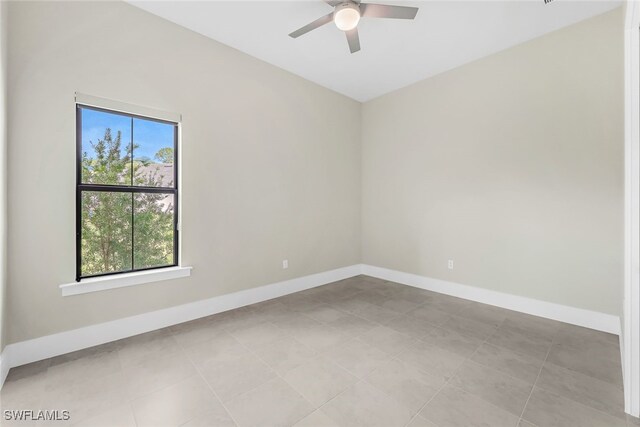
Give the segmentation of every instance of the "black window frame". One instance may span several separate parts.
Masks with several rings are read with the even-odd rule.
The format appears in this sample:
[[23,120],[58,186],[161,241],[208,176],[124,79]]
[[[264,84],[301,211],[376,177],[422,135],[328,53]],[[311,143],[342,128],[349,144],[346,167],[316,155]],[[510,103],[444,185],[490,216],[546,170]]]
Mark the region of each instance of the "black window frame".
[[[171,121],[89,105],[76,102],[76,282],[89,278],[126,274],[136,272],[170,268],[179,266],[179,222],[178,183],[179,130],[179,123]],[[135,228],[134,222],[135,210],[132,206],[132,222],[131,226],[132,242],[132,268],[128,270],[87,275],[82,275],[82,193],[85,191],[121,193],[130,193],[133,198],[136,193],[151,193],[172,194],[174,198],[173,257],[173,264],[136,269],[133,260],[134,256]],[[173,187],[156,187],[134,186],[132,181],[130,185],[98,184],[86,184],[82,182],[82,109],[86,109],[128,117],[132,119],[131,131],[133,135],[133,119],[139,119],[167,124],[174,126],[174,140]]]

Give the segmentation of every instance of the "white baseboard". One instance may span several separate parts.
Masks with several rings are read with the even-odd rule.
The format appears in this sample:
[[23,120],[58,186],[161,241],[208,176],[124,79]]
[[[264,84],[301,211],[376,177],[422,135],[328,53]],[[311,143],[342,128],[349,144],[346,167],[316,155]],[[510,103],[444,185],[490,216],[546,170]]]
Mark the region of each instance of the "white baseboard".
[[620,320],[618,316],[577,308],[480,288],[383,268],[367,265],[362,265],[362,274],[419,288],[453,296],[550,319],[618,335],[620,334]]
[[1,388],[8,374],[10,368],[8,363],[8,352],[6,348],[5,347],[4,351],[0,352],[0,388]]
[[102,344],[155,330],[218,313],[253,304],[326,284],[361,274],[361,265],[354,265],[346,267],[289,280],[207,299],[125,318],[11,344],[6,346],[1,359],[1,387],[10,368]]
[[6,346],[0,357],[0,389],[10,368],[41,360],[162,328],[286,295],[362,274],[411,286],[521,312],[615,334],[620,334],[620,319],[616,316],[508,294],[368,265],[354,265],[346,267],[302,277],[164,309],[20,342]]

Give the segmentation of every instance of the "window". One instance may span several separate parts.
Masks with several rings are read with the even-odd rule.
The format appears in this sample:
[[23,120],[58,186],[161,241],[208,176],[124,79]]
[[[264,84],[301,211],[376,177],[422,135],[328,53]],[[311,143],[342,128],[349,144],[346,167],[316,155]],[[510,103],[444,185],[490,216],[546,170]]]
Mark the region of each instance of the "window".
[[77,130],[76,246],[76,282],[83,278],[175,266],[178,266],[178,186],[177,155],[178,127],[177,123],[77,104],[76,110]]

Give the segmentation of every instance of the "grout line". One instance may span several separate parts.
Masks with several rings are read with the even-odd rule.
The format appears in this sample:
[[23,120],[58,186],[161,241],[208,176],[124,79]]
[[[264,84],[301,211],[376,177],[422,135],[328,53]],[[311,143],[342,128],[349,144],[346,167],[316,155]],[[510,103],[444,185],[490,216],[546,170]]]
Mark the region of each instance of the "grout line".
[[132,402],[132,400],[128,400],[127,403],[131,412],[134,422],[134,423],[136,426],[137,427],[139,424],[137,419],[135,413]]
[[[221,405],[229,417],[234,423],[237,427],[239,424],[235,419],[223,401],[220,397],[215,391],[211,385],[206,379],[199,368],[191,359],[188,354],[185,353],[186,358],[191,364],[197,373],[207,386]],[[195,416],[184,423],[185,424],[195,418]],[[182,351],[182,344],[181,349]]]
[[[556,340],[558,331],[555,331],[554,338],[553,336],[552,342],[548,349],[547,354],[541,367],[528,399],[524,407],[520,418],[528,422],[528,420],[522,418],[531,397],[536,386],[542,371],[544,367],[547,363],[558,367],[587,377],[604,383],[609,385],[610,383],[577,371],[572,370],[572,369],[560,366],[548,361],[548,357],[553,346],[558,341]],[[619,419],[619,418],[598,408],[596,408],[582,402],[577,401],[570,397],[556,393],[552,391],[546,390],[548,391],[570,401],[605,415],[608,417]],[[542,389],[547,390],[543,387],[538,387]],[[622,415],[626,415],[624,411]],[[624,421],[626,424],[626,416]]]
[[[406,427],[411,424],[411,422],[419,416],[422,411],[434,398],[440,394],[442,390],[446,387],[457,374],[462,367],[467,361],[471,361],[473,357],[484,344],[496,333],[499,328],[504,322],[506,318],[501,321],[500,325],[495,329],[494,333],[490,334],[476,349],[473,353],[469,356],[454,370],[449,378],[429,400],[423,405],[420,408],[413,417],[409,420],[405,426]],[[434,421],[428,420],[432,423]]]
[[533,384],[529,395],[527,399],[520,415],[520,419],[522,419],[528,405],[530,399],[533,394],[534,391],[537,383],[540,377],[542,371],[546,363],[551,350],[553,346],[554,339],[552,339],[552,341],[548,349],[544,360],[540,368],[537,376],[536,379]]

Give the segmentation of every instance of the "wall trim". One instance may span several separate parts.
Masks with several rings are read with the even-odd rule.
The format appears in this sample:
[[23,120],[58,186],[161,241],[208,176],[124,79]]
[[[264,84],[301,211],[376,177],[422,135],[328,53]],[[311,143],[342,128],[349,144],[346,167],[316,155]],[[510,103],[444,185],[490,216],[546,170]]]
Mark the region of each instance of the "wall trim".
[[624,39],[625,83],[625,215],[624,282],[622,326],[623,340],[621,340],[621,352],[623,356],[623,376],[625,403],[625,412],[636,417],[640,416],[640,196],[640,31],[640,3],[628,0],[626,6]]
[[178,266],[172,267],[133,272],[95,277],[83,279],[78,282],[74,282],[60,285],[61,292],[62,296],[70,296],[118,288],[162,281],[186,277],[190,277],[192,267],[185,267]]
[[9,369],[8,358],[8,352],[6,348],[6,346],[4,350],[5,351],[0,352],[0,389],[8,374],[10,367]]
[[[64,354],[155,330],[207,316],[286,295],[352,277],[361,274],[361,266],[358,264],[345,267],[228,294],[142,314],[84,327],[7,345],[2,355],[1,373],[15,367]],[[4,382],[6,374],[0,377],[0,388]]]
[[457,283],[369,265],[362,265],[362,274],[419,288],[486,304],[584,327],[618,335],[620,334],[620,318],[617,316],[553,303]]
[[494,291],[490,290],[364,264],[350,266],[271,284],[181,305],[50,335],[7,345],[0,356],[0,388],[10,368],[136,335],[286,295],[363,274],[373,277],[461,298],[615,334],[620,334],[620,318],[616,316]]

